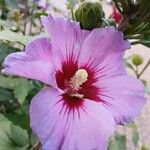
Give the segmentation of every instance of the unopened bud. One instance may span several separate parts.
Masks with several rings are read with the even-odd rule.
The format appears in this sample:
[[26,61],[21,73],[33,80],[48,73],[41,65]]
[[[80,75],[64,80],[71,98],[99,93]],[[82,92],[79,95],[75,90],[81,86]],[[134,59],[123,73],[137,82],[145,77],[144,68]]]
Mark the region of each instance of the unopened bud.
[[140,55],[136,54],[135,53],[132,57],[132,63],[136,66],[138,66],[142,64],[143,63],[143,59]]
[[143,145],[141,149],[142,150],[149,150],[147,146],[145,145]]
[[88,30],[91,30],[95,28],[101,27],[102,21],[103,16],[104,18],[104,13],[102,9],[102,5],[98,2],[89,2],[86,1],[82,2],[77,10],[76,9],[75,15],[76,21],[80,22],[81,28]]

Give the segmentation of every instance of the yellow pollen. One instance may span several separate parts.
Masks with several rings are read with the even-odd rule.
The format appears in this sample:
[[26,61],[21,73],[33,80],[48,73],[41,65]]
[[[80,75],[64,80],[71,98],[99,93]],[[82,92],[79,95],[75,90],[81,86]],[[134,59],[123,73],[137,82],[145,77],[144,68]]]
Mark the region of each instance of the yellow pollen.
[[78,88],[79,90],[79,88],[83,83],[87,81],[88,75],[87,71],[84,69],[79,69],[71,79],[71,83],[70,81],[72,88],[73,88],[77,90]]
[[79,98],[83,98],[84,96],[85,95],[81,94],[75,93],[77,94],[70,94],[70,96]]
[[85,96],[83,94],[79,94],[78,91],[79,90],[81,85],[86,82],[88,78],[88,74],[86,70],[84,69],[81,69],[77,70],[75,74],[71,79],[70,84],[71,88],[76,92],[71,94],[70,95],[74,97],[82,98]]

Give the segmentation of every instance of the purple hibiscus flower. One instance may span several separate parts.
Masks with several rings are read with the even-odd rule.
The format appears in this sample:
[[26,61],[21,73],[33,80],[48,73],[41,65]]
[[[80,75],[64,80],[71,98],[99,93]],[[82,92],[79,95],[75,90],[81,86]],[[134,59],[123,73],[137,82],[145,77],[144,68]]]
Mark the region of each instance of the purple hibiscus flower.
[[144,92],[144,88],[141,82],[134,78],[127,75],[123,60],[124,51],[130,47],[129,42],[125,41],[123,37],[123,34],[112,27],[94,29],[91,31],[81,30],[79,23],[64,18],[49,16],[47,17],[42,17],[42,23],[50,35],[50,38],[39,38],[34,40],[26,47],[25,52],[20,52],[9,55],[6,59],[4,65],[5,67],[3,71],[4,73],[22,76],[32,79],[38,80],[48,85],[33,98],[30,108],[30,120],[31,128],[37,136],[42,145],[43,150],[106,150],[109,136],[112,134],[117,124],[124,124],[133,120],[140,112],[145,103]]

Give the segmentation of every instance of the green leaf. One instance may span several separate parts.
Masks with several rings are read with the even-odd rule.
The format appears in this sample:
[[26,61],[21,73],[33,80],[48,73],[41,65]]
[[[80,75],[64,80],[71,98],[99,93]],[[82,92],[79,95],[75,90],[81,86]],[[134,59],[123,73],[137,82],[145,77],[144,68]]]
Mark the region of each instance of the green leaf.
[[8,120],[4,115],[0,114],[0,122],[4,121],[8,121]]
[[136,124],[133,122],[126,125],[126,127],[128,127],[132,129],[132,140],[135,147],[137,146],[139,138],[138,128]]
[[[26,131],[17,126],[15,126],[6,118],[2,115],[0,115],[0,150],[27,150],[28,144],[28,136]],[[18,141],[17,142],[15,141],[18,137]],[[17,145],[18,143],[21,145]],[[22,142],[20,143],[18,142]]]
[[31,132],[30,138],[30,142],[33,147],[38,141],[38,140],[35,135]]
[[15,25],[11,22],[9,21],[7,21],[0,19],[0,26],[2,26],[8,28],[13,28],[11,27]]
[[108,150],[126,150],[126,137],[123,135],[117,133],[115,136],[116,137],[109,142]]
[[35,18],[40,18],[42,16],[47,16],[49,15],[45,12],[36,12],[34,15]]
[[13,126],[15,125],[11,124],[10,129],[11,133],[10,131],[10,137],[15,144],[19,146],[26,146],[28,142],[28,135],[26,130],[24,130],[18,126]]
[[149,0],[140,0],[139,7],[139,17],[141,21],[148,21],[149,23],[150,19],[150,10],[149,12],[150,8],[150,4]]
[[31,89],[27,97],[28,103],[30,103],[31,99],[43,88],[43,84],[40,82],[35,80],[31,80],[30,85],[31,83],[30,87]]
[[150,49],[150,40],[140,40],[140,43],[144,45],[145,46],[149,47]]
[[14,52],[18,51],[18,49],[11,47],[9,44],[5,43],[0,43],[0,64],[3,62],[7,55],[8,55]]
[[23,104],[29,91],[30,91],[30,84],[29,80],[22,78],[17,78],[7,77],[0,75],[0,87],[1,87],[13,90],[15,96],[18,101],[21,105]]
[[112,139],[112,140],[109,141],[108,150],[118,150],[118,146],[116,145],[116,141]]
[[146,145],[142,145],[141,150],[149,150],[148,146]]
[[143,44],[150,44],[150,40],[141,40],[140,42]]
[[10,85],[12,78],[10,77],[6,77],[2,75],[0,75],[0,87],[8,89],[12,89],[11,85]]
[[14,88],[14,94],[16,98],[21,105],[23,104],[25,99],[26,99],[26,95],[27,96],[30,89],[30,84],[28,80],[23,78],[15,78],[17,79],[13,79],[12,85]]
[[116,27],[116,24],[114,20],[112,19],[108,19],[102,18],[104,26],[112,26]]
[[115,139],[116,139],[116,143],[118,146],[118,150],[126,150],[126,137],[124,135],[116,134]]
[[29,119],[29,115],[24,113],[20,114],[16,113],[8,113],[4,115],[15,125],[17,125],[24,129],[28,131],[30,130]]
[[0,102],[4,102],[9,101],[15,97],[13,96],[11,91],[4,88],[0,87]]
[[132,134],[132,140],[134,144],[135,147],[137,147],[138,142],[139,138],[139,134],[137,129],[135,129],[137,128],[133,129]]
[[0,39],[2,40],[6,40],[12,42],[18,42],[24,45],[27,45],[25,44],[29,43],[29,41],[33,38],[30,36],[24,36],[18,33],[12,31],[6,28],[4,30],[0,31]]
[[133,122],[130,123],[125,126],[131,128],[133,128],[131,129],[137,128],[136,124]]
[[[124,32],[124,33],[127,37],[128,39],[128,36],[131,37],[130,39],[132,39],[133,35],[135,36],[136,35],[142,34],[140,36],[144,34],[145,33],[149,32],[150,28],[150,23],[148,22],[140,22],[142,21],[138,19],[134,19],[128,27]],[[135,39],[134,37],[133,39]],[[138,37],[137,39],[139,39]]]

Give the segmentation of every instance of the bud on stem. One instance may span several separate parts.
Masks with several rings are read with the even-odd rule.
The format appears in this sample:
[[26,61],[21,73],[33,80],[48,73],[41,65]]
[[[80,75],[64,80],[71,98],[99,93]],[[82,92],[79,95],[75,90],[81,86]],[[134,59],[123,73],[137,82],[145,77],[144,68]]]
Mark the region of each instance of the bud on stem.
[[78,9],[77,9],[75,13],[75,17],[76,21],[80,22],[81,28],[88,30],[91,30],[98,27],[101,27],[102,23],[102,18],[104,17],[104,13],[102,9],[102,5],[98,2],[89,2],[85,1],[81,3]]
[[138,66],[142,64],[143,63],[143,59],[140,55],[134,54],[132,57],[132,63],[136,66]]

